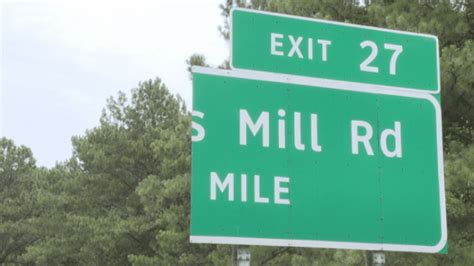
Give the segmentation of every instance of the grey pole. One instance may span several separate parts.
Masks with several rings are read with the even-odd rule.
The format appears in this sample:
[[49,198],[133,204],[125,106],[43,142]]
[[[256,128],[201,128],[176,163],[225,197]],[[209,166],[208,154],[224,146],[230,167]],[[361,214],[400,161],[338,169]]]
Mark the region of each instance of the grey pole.
[[381,266],[385,265],[385,256],[383,252],[373,252],[372,255],[372,262],[374,266]]
[[238,245],[235,259],[235,265],[238,266],[250,266],[251,259],[251,255],[249,247],[239,246]]
[[367,251],[366,254],[366,264],[372,266],[384,266],[385,264],[385,255],[383,252],[379,251],[375,251],[373,252]]

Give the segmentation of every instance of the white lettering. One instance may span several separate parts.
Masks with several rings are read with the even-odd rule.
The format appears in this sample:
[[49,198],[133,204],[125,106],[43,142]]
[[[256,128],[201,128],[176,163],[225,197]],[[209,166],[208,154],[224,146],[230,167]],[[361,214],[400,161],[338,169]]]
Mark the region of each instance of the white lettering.
[[290,200],[288,199],[282,199],[281,196],[282,193],[288,194],[289,190],[289,188],[287,187],[281,187],[281,183],[289,183],[290,181],[289,177],[284,177],[276,176],[274,180],[274,200],[275,204],[284,204],[288,205],[290,204]]
[[[351,122],[352,144],[352,154],[359,154],[359,142],[363,143],[365,148],[368,155],[374,155],[372,148],[369,141],[372,138],[373,132],[371,125],[365,121],[353,120]],[[366,134],[362,136],[358,136],[358,128],[361,127],[365,128]]]
[[249,127],[251,132],[255,136],[262,127],[262,147],[269,147],[269,112],[262,112],[258,118],[256,123],[253,123],[246,109],[240,109],[240,145],[247,145],[247,132],[246,128]]
[[211,188],[210,186],[211,192],[210,199],[212,200],[216,200],[216,187],[218,187],[221,193],[222,191],[222,193],[228,188],[229,188],[228,195],[228,200],[233,202],[234,198],[234,174],[232,173],[228,173],[225,178],[223,182],[221,182],[220,178],[216,172],[211,172],[211,183],[210,181]]
[[277,39],[281,39],[283,38],[283,34],[271,33],[271,54],[274,55],[282,56],[284,55],[283,51],[279,51],[278,52],[277,47],[282,47],[283,45],[283,43],[282,42],[278,42]]
[[360,43],[361,48],[364,48],[368,46],[370,49],[371,47],[371,52],[369,56],[360,64],[360,69],[361,71],[377,73],[379,72],[379,68],[374,66],[369,66],[370,63],[376,58],[378,51],[377,45],[373,42],[367,40]]
[[321,152],[322,148],[318,143],[318,128],[317,123],[318,125],[318,119],[317,114],[311,114],[311,144],[313,151],[317,152]]
[[[393,124],[395,124],[395,128],[394,130],[390,129],[385,129],[382,133],[380,139],[380,143],[382,151],[386,156],[392,158],[392,157],[396,157],[400,158],[402,157],[401,136],[401,125],[399,121],[397,121]],[[387,146],[387,140],[389,136],[393,136],[395,141],[394,150],[390,151]]]
[[390,67],[389,72],[391,75],[395,75],[396,73],[396,65],[398,57],[402,52],[403,51],[403,47],[399,45],[391,44],[384,44],[384,48],[388,50],[393,50],[394,52],[390,60]]
[[[286,139],[285,124],[285,120],[281,119],[279,119],[278,122],[278,147],[281,148],[285,148],[286,144]],[[281,109],[278,111],[278,115],[282,118],[284,118],[285,114],[285,110]]]
[[[192,129],[197,131],[197,135],[192,135],[192,141],[194,142],[198,142],[204,139],[205,135],[205,131],[203,127],[201,125],[194,121],[192,121]],[[194,111],[193,110],[192,115],[202,119],[204,117],[204,113],[198,111]]]
[[295,40],[293,36],[292,35],[288,35],[288,37],[292,45],[292,47],[288,54],[288,57],[292,57],[294,54],[296,52],[299,58],[303,58],[303,56],[300,50],[299,51],[299,46],[301,43],[303,39],[303,37],[298,37],[295,42]]
[[296,149],[301,150],[305,150],[305,146],[306,145],[302,144],[301,137],[301,115],[299,112],[295,112],[294,115],[294,140]]
[[313,40],[312,38],[308,38],[308,58],[309,60],[313,60]]
[[241,200],[242,202],[246,202],[247,200],[247,176],[246,174],[242,174],[241,177]]
[[326,62],[327,60],[327,46],[330,45],[331,45],[331,41],[327,40],[318,40],[318,44],[321,44],[322,48],[322,61]]
[[254,175],[254,201],[257,203],[267,203],[269,202],[269,198],[260,196],[260,176],[258,175]]

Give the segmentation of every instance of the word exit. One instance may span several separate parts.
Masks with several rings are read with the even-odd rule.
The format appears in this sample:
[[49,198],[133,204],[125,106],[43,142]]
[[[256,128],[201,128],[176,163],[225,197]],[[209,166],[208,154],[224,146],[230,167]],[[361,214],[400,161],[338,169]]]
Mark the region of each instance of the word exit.
[[[314,49],[314,42],[313,38],[306,38],[301,36],[285,35],[278,33],[271,33],[271,55],[292,57],[296,56],[301,59],[305,59],[313,60]],[[316,42],[320,46],[321,56],[322,61],[326,62],[328,57],[328,46],[332,44],[330,40],[317,39]],[[283,40],[286,38],[290,41],[291,47],[284,47]],[[302,42],[306,42],[307,50],[301,50],[300,45],[301,47]]]

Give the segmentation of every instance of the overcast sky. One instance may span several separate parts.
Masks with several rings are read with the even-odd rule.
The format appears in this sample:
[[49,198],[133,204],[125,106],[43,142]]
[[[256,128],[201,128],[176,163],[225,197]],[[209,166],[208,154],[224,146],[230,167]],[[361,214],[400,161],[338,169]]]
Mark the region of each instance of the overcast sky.
[[31,148],[39,166],[54,166],[56,161],[63,161],[71,156],[71,136],[84,134],[86,130],[98,125],[100,115],[108,97],[116,95],[119,90],[128,92],[142,80],[160,77],[172,92],[181,95],[191,107],[191,85],[184,61],[193,53],[203,53],[211,65],[220,65],[228,56],[228,46],[217,30],[223,23],[219,7],[220,0],[180,1],[173,0],[165,1],[7,1],[0,0],[1,40],[1,116],[0,125],[1,135],[14,140],[17,145],[25,145]]

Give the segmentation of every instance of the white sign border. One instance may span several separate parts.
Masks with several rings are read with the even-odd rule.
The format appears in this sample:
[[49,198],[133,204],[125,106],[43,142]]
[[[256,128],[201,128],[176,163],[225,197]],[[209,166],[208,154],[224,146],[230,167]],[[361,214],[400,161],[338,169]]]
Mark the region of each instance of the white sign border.
[[444,173],[443,145],[442,134],[441,109],[439,102],[432,94],[400,90],[394,90],[383,86],[325,79],[305,77],[299,76],[247,70],[227,70],[207,68],[206,67],[192,66],[192,73],[206,74],[210,75],[272,82],[283,83],[307,86],[313,86],[339,90],[376,94],[400,96],[405,97],[423,99],[432,103],[435,109],[436,119],[436,130],[438,166],[438,175],[440,202],[440,211],[441,239],[436,245],[432,246],[373,243],[345,242],[329,241],[261,238],[239,237],[207,236],[190,235],[190,243],[196,243],[230,244],[245,245],[279,246],[300,247],[325,248],[335,248],[369,250],[421,252],[426,253],[436,253],[443,249],[447,241],[447,230]]
[[369,26],[325,20],[284,14],[270,12],[250,9],[237,7],[233,7],[230,12],[229,31],[229,45],[230,51],[229,62],[231,69],[238,70],[246,70],[244,69],[238,68],[233,65],[233,15],[234,11],[239,11],[251,13],[254,13],[272,16],[301,20],[326,24],[330,24],[348,27],[357,28],[367,29],[398,34],[425,37],[434,39],[436,44],[436,54],[437,76],[437,89],[434,91],[430,89],[416,89],[412,88],[402,87],[383,85],[385,88],[389,88],[393,90],[400,90],[407,91],[420,92],[434,94],[439,94],[441,89],[440,72],[439,45],[439,41],[437,36],[428,34],[410,32]]

